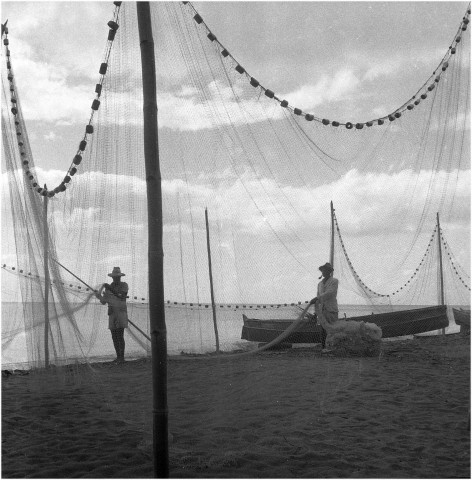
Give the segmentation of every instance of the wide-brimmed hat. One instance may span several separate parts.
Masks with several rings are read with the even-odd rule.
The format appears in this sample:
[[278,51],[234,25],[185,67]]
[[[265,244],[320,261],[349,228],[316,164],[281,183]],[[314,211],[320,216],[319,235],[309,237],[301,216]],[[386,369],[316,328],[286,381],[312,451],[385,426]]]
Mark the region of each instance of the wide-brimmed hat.
[[120,267],[114,267],[112,273],[109,273],[108,276],[113,277],[118,277],[125,276],[125,274],[121,272]]
[[319,267],[319,269],[322,273],[324,271],[333,272],[334,270],[334,269],[330,263],[328,261],[327,263]]

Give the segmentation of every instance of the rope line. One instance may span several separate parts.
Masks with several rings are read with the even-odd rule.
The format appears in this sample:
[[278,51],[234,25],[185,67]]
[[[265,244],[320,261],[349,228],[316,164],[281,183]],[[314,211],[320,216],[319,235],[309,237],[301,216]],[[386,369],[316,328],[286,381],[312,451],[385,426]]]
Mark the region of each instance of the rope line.
[[370,127],[377,125],[384,125],[387,120],[393,122],[401,117],[404,112],[412,110],[428,97],[428,93],[432,92],[449,66],[449,62],[456,53],[461,44],[461,33],[466,31],[470,21],[469,17],[471,12],[470,7],[470,3],[449,47],[430,77],[426,80],[413,96],[389,114],[375,119],[363,122],[344,122],[332,121],[325,118],[321,119],[313,114],[307,113],[296,107],[289,105],[288,101],[279,99],[273,91],[261,85],[259,81],[250,75],[246,70],[224,46],[216,37],[193,5],[187,1],[182,1],[183,5],[188,5],[195,21],[199,25],[203,25],[207,32],[207,37],[210,42],[214,42],[220,49],[222,57],[231,59],[236,65],[234,68],[239,74],[246,76],[250,83],[254,88],[258,88],[269,98],[279,103],[281,107],[285,108],[290,111],[293,115],[300,116],[304,116],[307,121],[315,121],[326,126],[331,124],[333,127],[344,126],[349,130],[355,129],[360,131],[365,126]]
[[9,50],[8,27],[5,27],[2,33],[5,37],[3,41],[5,48],[7,61],[8,79],[10,83],[11,101],[11,112],[14,116],[20,154],[23,158],[23,167],[25,175],[29,179],[31,186],[39,195],[44,196],[52,197],[61,192],[65,192],[74,175],[77,173],[77,167],[81,164],[83,156],[86,150],[88,136],[93,134],[94,128],[92,123],[95,112],[100,108],[100,97],[102,93],[102,87],[109,64],[109,59],[114,39],[119,26],[117,22],[122,1],[114,1],[115,8],[113,19],[108,22],[109,30],[104,59],[100,66],[99,72],[100,76],[99,81],[96,85],[95,90],[96,96],[92,103],[90,117],[88,123],[85,128],[85,132],[69,168],[62,182],[53,189],[49,190],[46,186],[43,188],[39,186],[34,174],[30,170],[30,166],[31,158],[27,155],[24,138],[26,133],[26,129],[22,130],[20,125],[24,124],[23,116],[19,107],[18,94],[12,67],[10,50]]

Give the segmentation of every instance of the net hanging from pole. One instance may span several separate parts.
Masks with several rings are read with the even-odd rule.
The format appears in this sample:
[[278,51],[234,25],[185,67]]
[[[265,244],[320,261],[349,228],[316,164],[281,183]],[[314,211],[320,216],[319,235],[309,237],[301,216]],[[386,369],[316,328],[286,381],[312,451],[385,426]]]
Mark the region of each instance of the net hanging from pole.
[[[398,118],[386,113],[382,120],[354,119],[352,129],[344,118],[338,127],[288,104],[261,85],[230,55],[222,56],[223,45],[211,37],[209,27],[196,21],[192,4],[155,3],[151,6],[155,33],[160,139],[163,183],[165,287],[169,317],[168,330],[173,352],[201,352],[213,350],[204,211],[208,207],[216,305],[223,349],[238,346],[242,312],[255,312],[262,318],[291,317],[313,296],[318,266],[328,255],[329,198],[333,200],[342,224],[343,237],[357,274],[373,292],[389,292],[408,280],[419,261],[439,210],[446,232],[463,213],[453,207],[469,195],[469,53],[468,30],[460,31],[463,39],[439,61],[434,76],[421,87],[415,101],[406,102]],[[49,201],[50,256],[97,290],[114,264],[119,264],[130,287],[129,304],[130,320],[147,333],[147,233],[141,110],[142,100],[136,14],[132,5],[123,4],[115,17],[120,24],[108,53],[106,74],[101,76],[100,106],[91,119],[94,129],[72,180]],[[10,57],[13,68],[3,72],[3,133],[9,202],[2,202],[6,220],[16,227],[4,233],[7,255],[3,263],[28,272],[28,276],[9,275],[21,288],[24,305],[41,309],[44,292],[42,277],[42,197],[31,186],[22,161],[40,182],[42,170],[35,167],[20,106],[21,91],[16,91],[18,116],[7,110],[12,82],[5,78],[14,71],[14,55]],[[51,260],[50,265],[52,283],[51,318],[62,319],[52,335],[56,360],[100,355],[107,334],[103,319],[105,312],[87,288],[80,284],[73,293],[64,288],[78,282]],[[41,313],[29,314],[28,332],[39,330],[29,342],[27,362],[41,366]],[[434,304],[431,292],[436,288],[436,276],[425,274],[424,286],[404,304]],[[354,279],[351,269],[343,267],[342,252],[337,246],[334,266],[346,288]],[[146,354],[149,345],[131,326],[130,349],[138,355]],[[359,296],[347,288],[340,291],[339,304],[359,304]],[[380,244],[384,257],[380,267],[377,255],[368,255]],[[4,331],[19,332],[22,325],[15,322]],[[180,325],[174,342],[174,311]],[[61,172],[56,172],[50,182],[61,182]],[[18,130],[24,143],[18,152]]]

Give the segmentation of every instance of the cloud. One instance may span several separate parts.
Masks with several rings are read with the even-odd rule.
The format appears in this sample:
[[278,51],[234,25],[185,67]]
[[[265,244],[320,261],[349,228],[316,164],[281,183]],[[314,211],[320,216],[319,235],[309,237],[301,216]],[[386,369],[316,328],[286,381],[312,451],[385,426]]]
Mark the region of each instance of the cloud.
[[18,94],[21,99],[23,114],[26,120],[40,120],[48,122],[55,122],[60,120],[85,122],[90,113],[90,109],[94,96],[93,87],[82,85],[69,85],[67,71],[64,67],[51,65],[47,63],[33,61],[27,58],[20,58],[15,64],[14,70],[17,83]]
[[[238,177],[233,174],[190,176],[187,182],[180,178],[166,179],[162,181],[165,256],[167,268],[168,296],[182,298],[176,285],[180,273],[175,269],[182,255],[187,275],[197,261],[197,269],[204,271],[205,235],[204,208],[209,210],[215,269],[228,278],[234,263],[238,261],[239,275],[253,271],[254,279],[239,279],[246,289],[252,284],[246,295],[258,301],[267,293],[267,275],[272,279],[294,277],[289,287],[281,279],[279,298],[296,298],[304,294],[309,275],[301,277],[303,269],[293,262],[312,262],[315,251],[318,258],[326,254],[329,226],[329,200],[333,199],[340,228],[347,247],[363,277],[381,264],[390,271],[395,257],[411,239],[417,225],[411,222],[428,197],[432,172],[424,170],[418,173],[408,169],[393,173],[365,173],[352,169],[332,183],[319,186],[295,185],[280,185],[272,178],[259,177],[251,170],[245,170]],[[97,265],[109,266],[119,258],[124,269],[140,263],[147,248],[147,234],[146,185],[143,179],[132,176],[98,172],[89,172],[75,176],[69,191],[51,200],[51,212],[55,221],[55,242],[61,258],[69,258],[78,276],[82,275],[80,259],[75,258],[76,246],[80,242],[80,250],[97,259],[98,264],[84,272],[92,278]],[[463,207],[450,219],[444,218],[443,227],[453,239],[469,239],[470,195],[470,171],[437,172],[437,182],[454,184],[457,204]],[[40,170],[37,175],[54,185],[62,179],[63,172]],[[2,206],[8,200],[7,175],[2,175]],[[368,247],[370,257],[358,266],[358,252],[365,252]],[[11,254],[10,243],[2,243],[2,256]],[[139,276],[132,279],[136,290],[140,290],[142,281]],[[457,253],[465,266],[468,261],[467,251]],[[436,218],[429,218],[427,227],[422,229],[427,235]],[[385,272],[379,273],[375,281],[383,281]],[[414,204],[410,203],[407,193],[414,195]],[[391,245],[388,252],[381,249],[386,244]],[[7,229],[2,229],[2,236],[7,234]],[[278,264],[272,264],[275,254]]]
[[[22,42],[29,45],[30,50],[28,58],[34,62],[47,63],[51,65],[61,65],[70,72],[71,76],[85,76],[89,78],[98,78],[98,71],[102,49],[106,44],[108,29],[105,19],[113,13],[108,4],[101,2],[4,2],[3,7],[8,12],[10,41],[12,53],[12,58],[16,63],[19,59],[18,43]],[[70,38],[72,34],[77,36],[81,30],[87,31],[84,41],[78,42]],[[97,28],[85,28],[91,25]],[[51,48],[51,39],[55,47]]]
[[[185,84],[177,91],[158,91],[159,126],[182,131],[193,131],[214,128],[216,123],[221,126],[228,125],[238,126],[266,121],[268,117],[273,120],[283,118],[284,112],[276,101],[267,99],[264,95],[253,94],[249,96],[237,84],[230,86],[219,80],[213,80],[201,91],[196,90],[193,86]],[[340,70],[331,79],[326,76],[322,77],[316,85],[306,85],[293,92],[283,93],[279,96],[288,100],[290,105],[305,109],[309,111],[326,102],[337,102],[346,101],[357,89],[359,82],[352,71]],[[110,112],[104,121],[112,123],[133,123],[137,125],[142,125],[142,103],[140,91],[129,92],[113,92],[113,105],[116,110]],[[120,109],[127,111],[126,116],[117,117],[115,112]]]
[[[374,56],[365,52],[357,51],[350,52],[348,59],[348,63],[359,75],[363,82],[371,82],[379,80],[386,77],[390,77],[395,80],[403,73],[408,72],[413,72],[425,66],[433,65],[435,66],[444,55],[445,49],[431,48],[423,46],[419,46],[414,52],[406,51],[402,53],[396,52],[390,52],[389,55],[382,55],[381,52]],[[427,80],[424,77],[423,81]]]
[[352,70],[348,69],[341,69],[331,77],[324,75],[313,85],[305,85],[292,92],[288,92],[281,95],[281,97],[287,99],[290,105],[309,111],[311,111],[320,105],[327,102],[340,102],[345,100],[357,90],[360,82]]
[[[102,2],[74,2],[70,4],[66,2],[4,2],[3,7],[8,13],[11,60],[24,115],[27,120],[39,120],[49,122],[84,122],[90,114],[92,101],[95,96],[94,87],[100,77],[98,70],[102,59],[102,49],[96,45],[106,46],[108,28],[104,19],[113,12],[111,8]],[[82,42],[67,41],[85,22],[102,26],[94,29],[88,29]],[[58,39],[51,48],[51,38]]]
[[10,2],[3,2],[3,8],[8,9],[10,21],[8,25],[10,35],[15,35],[15,32],[31,32],[33,31],[53,16],[57,10],[58,4],[50,2],[42,2],[39,4],[35,4],[31,2],[21,2],[23,3],[8,1]]
[[57,136],[55,132],[51,131],[47,134],[46,134],[43,136],[44,140],[49,141],[54,141],[62,137],[58,136]]
[[368,81],[376,80],[380,77],[391,75],[398,69],[398,63],[389,59],[388,61],[377,63],[368,69],[363,76],[363,80]]
[[[267,120],[267,109],[273,106],[273,102],[260,101],[256,98],[243,99],[233,95],[233,91],[240,94],[238,87],[232,88],[219,81],[212,81],[201,93],[192,86],[185,84],[177,91],[158,91],[157,100],[159,115],[159,127],[172,129],[178,131],[195,131],[214,128],[217,122],[220,126],[229,125],[237,126]],[[101,121],[107,124],[143,125],[142,106],[142,95],[137,86],[127,92],[110,92],[108,98],[103,97],[99,113]],[[278,118],[284,113],[278,109]]]
[[464,112],[458,112],[453,116],[447,116],[445,119],[441,118],[433,117],[429,128],[431,132],[442,132],[446,131],[447,136],[452,132],[459,132],[470,131],[471,127],[469,110],[464,109]]
[[[168,210],[167,222],[173,223],[190,221],[188,206],[190,196],[192,212],[202,218],[205,207],[212,211],[218,211],[223,226],[233,228],[248,235],[258,235],[269,230],[285,235],[293,241],[298,237],[306,239],[325,230],[328,219],[319,214],[320,205],[328,204],[327,199],[334,199],[342,224],[343,233],[352,237],[399,234],[399,227],[404,234],[414,231],[417,225],[410,222],[419,217],[421,208],[428,198],[432,173],[428,171],[415,172],[407,169],[394,173],[362,173],[357,170],[351,170],[333,183],[317,187],[299,186],[281,186],[272,179],[256,177],[252,171],[247,170],[238,179],[230,177],[215,184],[203,176],[188,183],[178,179],[163,182],[163,193],[167,203],[176,202],[178,192],[182,206],[179,219]],[[470,171],[439,172],[436,176],[437,184],[454,183],[456,201],[462,205],[470,201]],[[467,213],[458,217],[463,229],[467,228]],[[386,218],[397,219],[392,223],[385,223]],[[394,185],[399,188],[387,188]]]
[[[294,232],[300,232],[301,236],[310,235],[309,230],[315,231],[326,226],[326,218],[319,215],[319,205],[327,204],[327,199],[333,199],[344,231],[349,236],[361,236],[392,233],[398,233],[398,223],[385,224],[385,218],[403,218],[402,226],[404,233],[414,230],[417,226],[406,221],[416,217],[411,215],[413,207],[419,211],[429,197],[432,172],[426,169],[418,173],[409,169],[388,173],[365,173],[352,169],[332,183],[314,187],[303,185],[295,186],[278,184],[274,179],[258,177],[252,170],[246,170],[237,178],[233,172],[227,171],[226,175],[200,175],[185,181],[179,178],[162,180],[162,189],[165,221],[170,225],[189,221],[190,210],[202,218],[205,207],[220,212],[222,226],[232,224],[235,229],[254,235],[270,226],[275,231],[294,236]],[[111,192],[101,201],[112,210],[106,215],[119,215],[121,202],[126,202],[130,191],[134,192],[136,205],[146,203],[146,184],[144,180],[132,176],[98,172],[85,172],[73,178],[73,188],[67,196],[86,190],[88,195],[70,212],[71,224],[75,224],[78,218],[98,220],[99,206],[93,202],[104,192]],[[467,205],[470,200],[470,170],[454,171],[448,173],[441,171],[434,174],[437,185],[447,185],[454,190],[456,204]],[[36,168],[37,176],[41,183],[55,185],[63,181],[64,171]],[[463,214],[454,216],[455,225],[467,226],[469,209],[463,209]],[[7,193],[7,173],[2,175],[2,191]],[[175,203],[180,201],[180,218],[178,218]],[[389,185],[395,185],[399,188],[385,188]],[[144,219],[146,215],[141,212],[140,217]]]
[[[89,117],[91,103],[94,97],[94,84],[98,79],[98,66],[102,60],[97,53],[97,45],[104,45],[107,28],[103,19],[109,13],[105,6],[84,2],[72,6],[43,2],[44,6],[26,3],[28,9],[24,27],[30,33],[12,37],[15,55],[14,62],[25,118],[53,122],[60,125],[83,122]],[[190,74],[191,67],[182,55],[170,46],[159,58],[159,85],[161,89],[158,95],[159,117],[160,125],[177,131],[188,130],[193,131],[212,128],[215,121],[222,125],[239,125],[260,122],[268,117],[281,118],[284,114],[275,101],[268,102],[262,95],[244,93],[240,83],[232,82],[232,86],[212,78],[215,72],[195,64]],[[394,54],[387,57],[359,51],[347,52],[345,65],[332,67],[324,58],[322,71],[327,72],[311,83],[305,84],[277,96],[287,99],[291,105],[317,115],[346,120],[347,115],[360,119],[373,115],[382,116],[398,104],[385,107],[368,103],[365,99],[376,98],[382,105],[386,102],[380,90],[384,84],[382,80],[389,77],[396,79],[401,73],[429,63],[432,58],[439,58],[437,49],[419,48],[414,52],[408,52],[404,55]],[[140,73],[132,63],[123,62],[120,72],[111,69],[110,73],[114,78],[112,87],[134,84],[129,90],[110,93],[116,109],[122,108],[125,113],[116,115],[116,110],[108,116],[107,122],[142,124],[142,103],[137,80]],[[80,26],[85,20],[97,27],[87,34],[87,42],[60,42],[73,30],[71,26]],[[44,51],[44,25],[56,24],[53,34],[58,40],[53,50]],[[127,38],[118,36],[120,44],[113,47],[111,68],[119,60]],[[197,87],[188,80],[197,74],[202,84]],[[128,48],[138,57],[138,44]],[[233,65],[227,65],[229,76],[234,75]],[[395,89],[403,89],[402,84]]]

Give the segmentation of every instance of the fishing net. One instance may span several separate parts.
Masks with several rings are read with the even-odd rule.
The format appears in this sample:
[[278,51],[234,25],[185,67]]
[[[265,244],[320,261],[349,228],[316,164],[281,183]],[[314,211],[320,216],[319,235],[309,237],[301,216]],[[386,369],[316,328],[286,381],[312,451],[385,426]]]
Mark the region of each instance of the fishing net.
[[[290,104],[252,77],[211,33],[191,4],[152,4],[157,73],[164,228],[164,275],[170,352],[211,352],[217,327],[221,350],[232,350],[239,344],[242,316],[295,319],[308,300],[316,295],[317,266],[328,259],[331,217],[335,218],[333,243],[335,270],[341,286],[338,299],[339,305],[363,304],[376,311],[387,311],[394,306],[438,304],[438,261],[436,212],[441,212],[442,242],[453,241],[454,223],[468,213],[454,205],[468,205],[469,187],[469,46],[467,24],[461,23],[451,45],[430,78],[396,111],[378,119],[358,118],[362,123],[319,118]],[[130,320],[148,335],[147,296],[147,215],[142,128],[141,72],[136,13],[133,5],[125,4],[112,13],[119,27],[105,48],[91,116],[80,147],[68,172],[49,172],[53,197],[40,195],[42,170],[35,166],[20,103],[21,94],[16,85],[13,54],[4,46],[3,91],[4,196],[3,223],[15,227],[2,229],[5,318],[12,319],[3,326],[4,355],[14,358],[12,346],[25,341],[28,353],[22,360],[37,366],[43,364],[46,337],[55,363],[73,358],[106,357],[106,311],[93,296],[115,264],[120,266],[130,287],[128,303]],[[453,247],[443,254],[447,304],[467,304],[470,279],[459,263],[451,264]],[[46,234],[49,246],[50,326],[59,329],[45,337],[44,326],[45,275],[44,257]],[[145,337],[130,324],[129,352],[144,354],[150,351]],[[217,326],[214,321],[210,297],[205,212],[207,208]],[[20,291],[24,317],[8,310],[17,309]],[[46,231],[43,199],[49,198]],[[373,252],[382,244],[382,264]],[[353,316],[353,308],[339,316]],[[461,264],[468,254],[461,249]],[[335,203],[331,216],[328,201]]]
[[[270,79],[260,80],[231,54],[231,45],[223,45],[190,2],[151,2],[159,107],[159,152],[162,177],[165,299],[168,354],[185,358],[212,353],[243,355],[277,338],[275,344],[320,343],[313,306],[302,315],[316,292],[320,265],[332,260],[338,284],[339,316],[344,322],[337,334],[346,354],[357,354],[345,341],[357,335],[379,340],[374,315],[354,325],[349,318],[447,304],[450,325],[454,324],[450,306],[470,304],[469,248],[470,236],[463,220],[470,217],[470,39],[467,13],[434,63],[432,76],[418,80],[418,90],[404,93],[403,103],[379,112],[368,103],[352,106],[352,118],[338,118],[336,108],[326,114],[271,89]],[[148,234],[142,110],[143,98],[136,4],[127,1],[110,7],[109,38],[97,63],[97,84],[90,87],[90,116],[79,132],[76,146],[71,144],[69,170],[45,170],[34,158],[20,101],[23,92],[16,80],[14,29],[3,37],[2,88],[2,369],[70,365],[83,372],[79,366],[116,357],[107,324],[107,310],[93,294],[107,281],[114,266],[119,266],[129,287],[127,305],[130,324],[125,333],[127,359],[150,356],[148,296],[157,285],[148,285]],[[414,332],[401,315],[389,318],[387,338],[444,328],[445,308],[436,324],[428,317],[414,320],[422,326]],[[250,387],[215,397],[215,413],[234,408]],[[213,363],[208,368],[220,382],[232,378],[233,362]],[[336,374],[350,382],[358,373],[344,365]],[[335,390],[329,386],[334,373],[326,370],[326,401]],[[135,413],[135,425],[149,433],[143,417]],[[254,368],[253,357],[242,357],[249,373]],[[256,332],[248,332],[250,319],[265,321],[256,324]],[[308,334],[297,337],[294,322]],[[209,246],[211,251],[212,285],[209,280]]]

